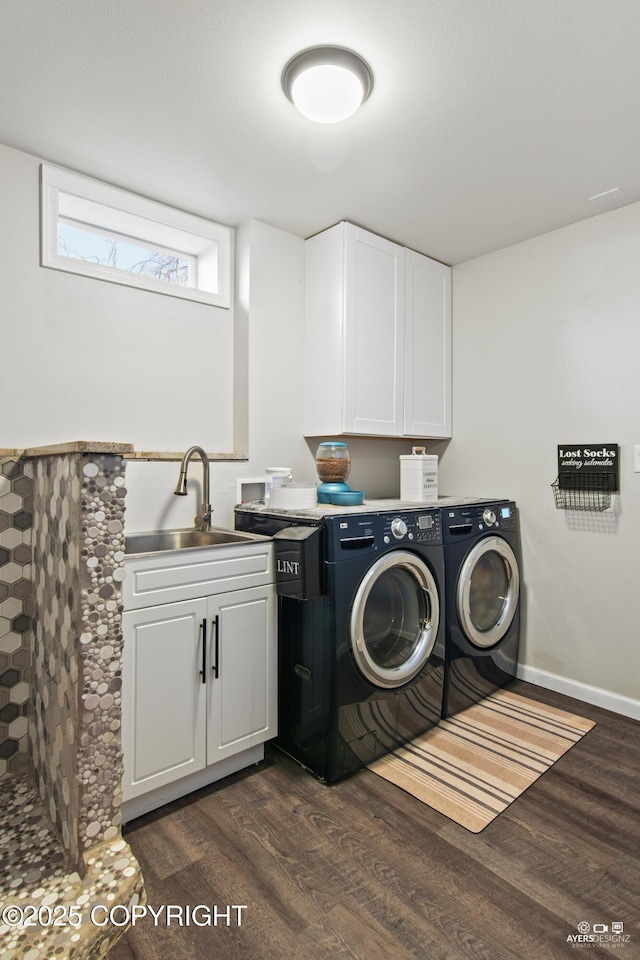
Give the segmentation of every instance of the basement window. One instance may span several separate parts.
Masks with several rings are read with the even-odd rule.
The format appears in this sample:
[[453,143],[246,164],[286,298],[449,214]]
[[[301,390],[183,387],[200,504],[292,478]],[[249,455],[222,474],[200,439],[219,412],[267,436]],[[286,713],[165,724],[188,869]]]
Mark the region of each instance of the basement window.
[[109,185],[48,164],[41,165],[41,262],[43,266],[226,308],[230,306],[230,261],[231,229]]

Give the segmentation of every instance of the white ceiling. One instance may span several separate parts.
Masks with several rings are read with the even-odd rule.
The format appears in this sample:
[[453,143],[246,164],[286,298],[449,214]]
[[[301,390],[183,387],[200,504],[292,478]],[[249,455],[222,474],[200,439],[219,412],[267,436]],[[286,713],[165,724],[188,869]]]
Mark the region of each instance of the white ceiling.
[[[452,265],[640,198],[640,0],[0,0],[0,142],[147,196],[232,225],[253,217],[304,237],[346,218]],[[333,43],[354,49],[370,63],[374,76],[373,94],[356,116],[336,126],[317,126],[299,115],[280,89],[281,70],[292,55],[308,46]],[[623,193],[599,201],[587,198],[618,187]]]

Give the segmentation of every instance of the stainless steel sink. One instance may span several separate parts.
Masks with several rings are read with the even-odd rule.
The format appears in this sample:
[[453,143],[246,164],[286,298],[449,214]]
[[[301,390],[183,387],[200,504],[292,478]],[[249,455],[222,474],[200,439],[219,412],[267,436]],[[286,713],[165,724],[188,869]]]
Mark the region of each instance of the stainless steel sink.
[[260,535],[220,528],[204,531],[193,528],[174,530],[166,530],[135,534],[125,537],[125,551],[127,555],[135,555],[203,547],[224,546],[267,539]]

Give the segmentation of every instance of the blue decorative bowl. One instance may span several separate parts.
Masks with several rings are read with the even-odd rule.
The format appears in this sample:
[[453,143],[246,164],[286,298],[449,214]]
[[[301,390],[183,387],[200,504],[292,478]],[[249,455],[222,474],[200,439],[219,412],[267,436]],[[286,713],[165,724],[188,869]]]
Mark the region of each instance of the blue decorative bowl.
[[355,491],[351,490],[347,492],[334,492],[331,496],[331,502],[333,505],[346,506],[354,506],[363,504],[365,495],[363,491]]
[[321,484],[317,488],[317,499],[319,503],[333,503],[332,495],[351,492],[349,486],[343,482],[326,482]]

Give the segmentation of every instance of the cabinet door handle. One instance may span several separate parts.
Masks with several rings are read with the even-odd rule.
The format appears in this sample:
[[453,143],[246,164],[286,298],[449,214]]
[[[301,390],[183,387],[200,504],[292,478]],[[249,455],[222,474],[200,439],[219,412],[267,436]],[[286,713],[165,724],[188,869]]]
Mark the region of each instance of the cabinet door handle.
[[201,683],[206,684],[206,656],[207,634],[207,621],[205,616],[202,621],[201,625],[202,641],[202,669],[199,671],[202,679]]
[[218,680],[219,674],[219,616],[216,614],[211,623],[211,627],[215,637],[215,660],[211,667],[214,674],[214,678]]

